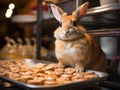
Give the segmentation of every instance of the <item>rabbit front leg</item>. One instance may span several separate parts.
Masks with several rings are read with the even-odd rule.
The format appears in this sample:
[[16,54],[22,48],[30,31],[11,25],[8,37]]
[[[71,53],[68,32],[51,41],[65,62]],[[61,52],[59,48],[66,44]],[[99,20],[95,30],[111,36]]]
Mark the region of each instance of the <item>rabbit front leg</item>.
[[59,60],[58,65],[57,63],[57,68],[63,69],[65,67],[63,63]]
[[76,72],[83,72],[84,70],[84,65],[83,64],[79,62],[80,63],[76,62],[75,64],[75,68]]

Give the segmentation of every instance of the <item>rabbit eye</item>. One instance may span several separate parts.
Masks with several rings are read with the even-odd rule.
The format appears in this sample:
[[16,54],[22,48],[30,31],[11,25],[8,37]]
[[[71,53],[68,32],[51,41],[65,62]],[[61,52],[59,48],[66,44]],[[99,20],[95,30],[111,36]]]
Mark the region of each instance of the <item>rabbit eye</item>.
[[73,26],[77,26],[77,22],[75,21],[73,21]]
[[59,22],[59,26],[62,27],[62,22]]

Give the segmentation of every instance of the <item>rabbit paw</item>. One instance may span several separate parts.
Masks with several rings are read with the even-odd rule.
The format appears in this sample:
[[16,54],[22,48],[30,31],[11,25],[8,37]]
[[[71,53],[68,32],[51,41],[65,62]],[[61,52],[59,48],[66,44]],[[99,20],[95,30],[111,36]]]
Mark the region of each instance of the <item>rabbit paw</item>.
[[64,67],[64,66],[60,61],[57,65],[57,68],[63,69]]
[[84,68],[80,66],[76,66],[75,69],[77,73],[79,72],[83,72],[84,70]]

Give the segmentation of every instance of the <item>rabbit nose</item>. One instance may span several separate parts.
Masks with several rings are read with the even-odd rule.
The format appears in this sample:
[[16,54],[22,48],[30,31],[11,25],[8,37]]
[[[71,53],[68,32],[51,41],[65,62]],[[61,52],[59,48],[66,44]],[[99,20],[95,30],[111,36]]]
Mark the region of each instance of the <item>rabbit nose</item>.
[[69,34],[70,31],[66,31],[66,34]]
[[65,35],[68,36],[70,32],[71,31],[66,31]]

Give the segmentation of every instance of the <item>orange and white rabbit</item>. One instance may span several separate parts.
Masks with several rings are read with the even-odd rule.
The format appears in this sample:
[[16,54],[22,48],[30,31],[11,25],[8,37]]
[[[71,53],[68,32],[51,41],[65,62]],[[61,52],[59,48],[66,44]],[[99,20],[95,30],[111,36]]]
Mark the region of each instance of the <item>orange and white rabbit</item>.
[[58,60],[58,67],[60,68],[64,68],[66,66],[71,66],[75,67],[76,71],[79,72],[84,71],[84,69],[89,69],[94,70],[105,71],[106,65],[106,57],[104,53],[101,49],[97,44],[91,35],[89,35],[83,27],[79,25],[79,22],[80,20],[86,13],[88,6],[89,3],[87,2],[83,4],[78,8],[70,15],[66,15],[68,14],[65,12],[59,7],[53,4],[51,4],[51,7],[54,17],[59,21],[60,25],[55,31],[54,34],[55,39],[56,37],[55,46],[55,53]]

